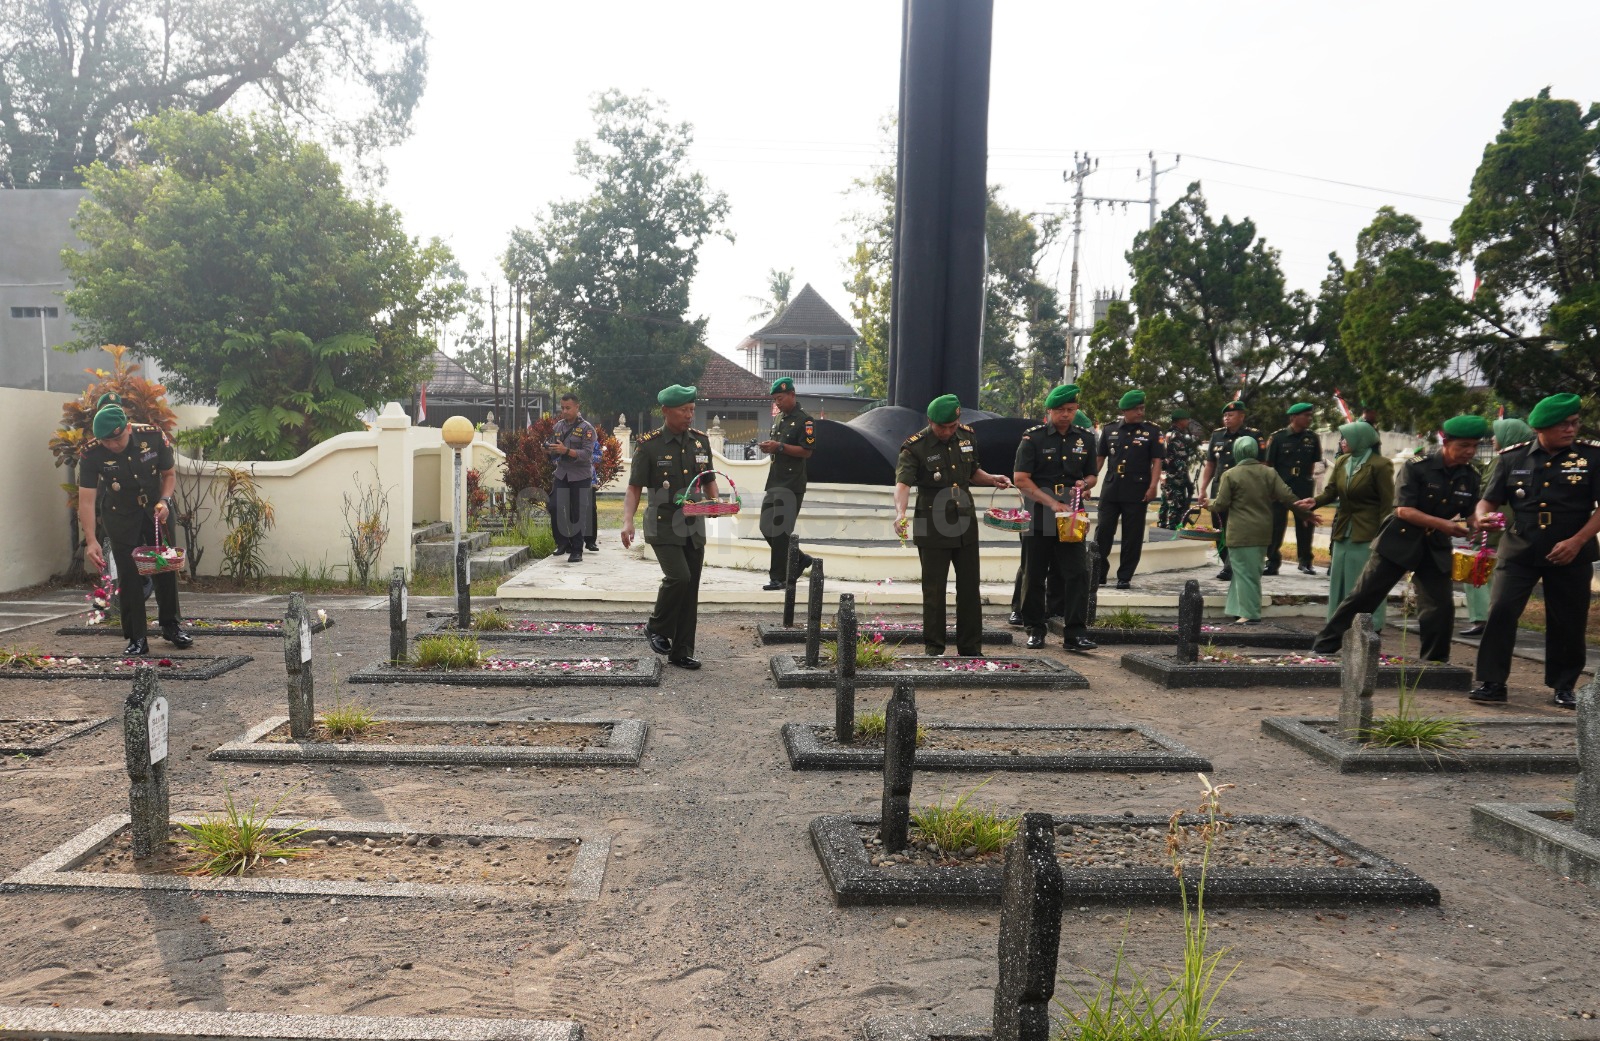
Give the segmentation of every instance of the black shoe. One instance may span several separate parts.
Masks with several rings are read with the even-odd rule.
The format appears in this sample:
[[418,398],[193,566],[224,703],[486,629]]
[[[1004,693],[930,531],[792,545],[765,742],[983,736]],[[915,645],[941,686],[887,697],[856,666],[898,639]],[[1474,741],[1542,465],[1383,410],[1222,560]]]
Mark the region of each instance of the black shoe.
[[687,656],[669,656],[667,660],[669,664],[688,670],[697,670],[702,667],[702,663],[697,659]]
[[600,548],[597,543],[591,543],[585,543],[585,550],[588,552],[598,552]]
[[583,556],[581,551],[573,551],[568,554],[567,562],[572,563],[582,562]]
[[1115,588],[1119,590],[1127,590],[1131,589],[1131,582],[1127,580],[1123,580],[1119,579],[1116,583]]
[[123,654],[131,656],[144,656],[149,654],[148,640],[144,638],[131,639],[125,648]]
[[1220,570],[1216,577],[1219,581],[1231,581],[1232,577],[1232,572],[1230,567],[1225,567]]
[[1024,625],[1023,619],[1020,611],[1010,611],[1008,618],[1008,626],[1019,628]]
[[1026,647],[1030,649],[1042,649],[1045,645],[1045,635],[1041,632],[1037,632],[1029,635],[1026,642]]
[[1263,576],[1276,576],[1280,574],[1280,566],[1268,564],[1264,568],[1262,572]]
[[1317,574],[1315,567],[1309,564],[1302,564],[1298,567],[1298,571],[1303,574],[1314,576]]
[[1567,689],[1565,690],[1555,690],[1553,696],[1553,704],[1559,707],[1570,709],[1576,709],[1577,705],[1576,695],[1574,690]]
[[650,646],[655,653],[663,655],[670,655],[671,651],[671,641],[666,637],[656,633],[647,630],[646,635]]
[[187,649],[192,646],[194,642],[192,637],[179,627],[163,628],[162,635],[167,642],[180,649]]
[[808,555],[802,556],[797,574],[802,574],[812,567],[815,561],[813,557]]
[[1471,691],[1468,696],[1471,701],[1483,703],[1503,703],[1507,701],[1507,689],[1505,683],[1492,681],[1485,681]]
[[1094,641],[1086,637],[1080,636],[1066,638],[1064,642],[1064,648],[1069,651],[1084,653],[1098,649],[1099,645]]
[[787,584],[782,581],[770,581],[762,586],[763,591],[775,591],[784,589]]
[[1466,637],[1482,636],[1486,630],[1486,622],[1473,622],[1466,628],[1459,631],[1459,635]]

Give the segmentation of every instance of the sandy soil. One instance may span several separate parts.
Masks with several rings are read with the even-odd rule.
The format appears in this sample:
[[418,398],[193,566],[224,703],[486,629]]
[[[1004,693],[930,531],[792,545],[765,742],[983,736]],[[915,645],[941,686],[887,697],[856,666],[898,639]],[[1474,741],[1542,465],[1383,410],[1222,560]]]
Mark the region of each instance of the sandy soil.
[[[612,727],[605,724],[573,724],[509,720],[501,722],[477,723],[416,722],[380,719],[360,734],[334,735],[320,722],[314,725],[310,741],[314,742],[346,744],[445,745],[535,747],[556,747],[579,750],[604,745],[609,741]],[[286,743],[291,741],[289,724],[285,723],[261,739],[269,743]]]
[[[536,909],[517,901],[472,908],[397,901],[201,896],[157,892],[0,894],[0,1003],[274,1012],[578,1018],[595,1040],[834,1039],[857,1036],[862,1017],[890,1010],[982,1014],[993,1000],[998,917],[993,909],[836,909],[828,899],[805,827],[819,813],[875,812],[882,794],[877,774],[791,772],[777,733],[783,721],[832,721],[831,692],[775,689],[753,629],[758,618],[702,617],[699,673],[669,668],[660,688],[470,689],[409,683],[363,690],[381,712],[649,719],[654,730],[637,770],[217,764],[204,754],[285,706],[282,665],[268,656],[208,683],[170,684],[173,811],[218,811],[225,777],[237,798],[270,804],[288,792],[284,816],[409,821],[423,834],[477,821],[604,830],[615,842],[600,901]],[[1471,838],[1469,808],[1476,801],[1556,802],[1572,796],[1571,776],[1451,774],[1341,775],[1259,731],[1263,715],[1326,716],[1337,711],[1335,690],[1164,690],[1122,672],[1111,647],[1088,657],[1047,650],[1091,679],[1088,691],[1008,690],[1003,677],[974,676],[984,686],[920,694],[924,721],[1148,723],[1214,760],[1233,812],[1306,814],[1418,872],[1443,890],[1439,909],[1219,910],[1210,919],[1237,972],[1216,1007],[1224,1015],[1562,1016],[1599,1007],[1591,970],[1600,954],[1596,893]],[[120,727],[109,725],[32,760],[0,759],[0,871],[17,869],[127,803]],[[999,773],[972,800],[1005,811],[1166,814],[1200,800],[1194,775]],[[1125,926],[1129,961],[1151,969],[1181,957],[1179,914],[1168,909],[1071,908],[1062,926],[1062,975],[1107,969]],[[118,715],[129,684],[120,678],[0,684],[0,714],[14,718]],[[386,654],[386,613],[328,599],[338,627],[317,636],[318,678],[329,705],[343,677]],[[1471,705],[1459,694],[1417,691],[1418,710],[1491,718],[1500,712],[1570,718],[1547,703],[1538,665],[1518,660],[1509,711]],[[44,626],[17,634],[22,642],[65,654],[107,652],[106,639],[56,637]],[[920,778],[913,801],[949,799],[985,779],[982,774]],[[258,641],[201,637],[196,653],[248,653]]]
[[[926,737],[920,748],[927,750],[952,751],[971,751],[1010,754],[1034,754],[1160,751],[1158,746],[1135,730],[1098,730],[1034,731],[1001,729],[990,731],[949,730],[922,724]],[[818,731],[818,739],[827,746],[838,747],[832,726]],[[883,749],[884,739],[858,739],[852,747]]]

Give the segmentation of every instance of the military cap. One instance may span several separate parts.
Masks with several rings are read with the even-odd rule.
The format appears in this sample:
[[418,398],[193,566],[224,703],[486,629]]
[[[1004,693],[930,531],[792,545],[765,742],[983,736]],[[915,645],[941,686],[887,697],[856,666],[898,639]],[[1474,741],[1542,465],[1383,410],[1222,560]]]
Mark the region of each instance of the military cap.
[[947,394],[936,398],[930,402],[927,408],[927,415],[931,422],[941,424],[953,422],[958,418],[960,410],[960,402],[955,394]]
[[128,424],[127,416],[119,404],[108,404],[96,412],[92,423],[93,433],[96,438],[104,439],[113,436]]
[[658,403],[663,407],[675,407],[692,403],[696,400],[697,390],[695,386],[686,386],[674,384],[660,391],[657,396]]
[[1238,400],[1232,400],[1221,410],[1224,414],[1235,411],[1244,412],[1245,408],[1244,404]]
[[97,411],[109,404],[116,404],[120,406],[123,402],[122,398],[115,392],[105,392],[96,400],[93,411]]
[[1089,429],[1093,429],[1093,423],[1092,419],[1085,411],[1080,410],[1074,415],[1073,426]]
[[1581,399],[1577,394],[1563,393],[1548,396],[1540,401],[1530,412],[1527,422],[1534,429],[1544,429],[1560,423],[1579,412],[1581,407]]
[[1462,415],[1451,418],[1442,424],[1441,429],[1445,437],[1463,439],[1481,439],[1489,434],[1489,423],[1484,417],[1476,415]]
[[795,385],[792,377],[781,377],[770,384],[769,395],[776,395],[782,393],[795,392]]
[[1290,406],[1286,411],[1286,415],[1290,416],[1313,411],[1315,406],[1307,402],[1298,402]]
[[1058,385],[1050,391],[1045,400],[1045,406],[1048,410],[1078,401],[1079,387],[1074,384]]
[[1174,409],[1171,414],[1171,420],[1178,421],[1187,420],[1191,418],[1190,413],[1184,409]]
[[1145,404],[1146,396],[1144,391],[1135,389],[1124,393],[1119,400],[1118,409],[1124,411],[1130,410]]

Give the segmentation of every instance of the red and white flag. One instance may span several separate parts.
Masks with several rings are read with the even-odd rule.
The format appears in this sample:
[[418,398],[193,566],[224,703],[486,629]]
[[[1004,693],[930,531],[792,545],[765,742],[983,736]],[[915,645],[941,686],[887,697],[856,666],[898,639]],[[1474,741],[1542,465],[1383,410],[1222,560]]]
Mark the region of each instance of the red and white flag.
[[419,424],[426,422],[426,410],[427,406],[426,383],[420,385],[419,392],[418,421]]
[[1346,423],[1353,421],[1354,417],[1347,403],[1336,387],[1333,394]]

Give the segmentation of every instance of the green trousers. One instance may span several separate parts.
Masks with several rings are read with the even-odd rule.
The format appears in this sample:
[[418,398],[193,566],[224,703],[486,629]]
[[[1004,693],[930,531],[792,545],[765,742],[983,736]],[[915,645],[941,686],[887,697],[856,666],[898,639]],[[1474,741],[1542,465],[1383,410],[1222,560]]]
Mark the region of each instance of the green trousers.
[[979,543],[974,540],[959,547],[929,547],[921,544],[917,546],[921,565],[924,639],[925,653],[931,656],[943,655],[946,648],[947,617],[946,604],[948,573],[953,563],[956,577],[956,639],[958,655],[978,657],[982,652],[982,608],[979,584],[980,568]]
[[[1346,540],[1334,540],[1331,549],[1332,559],[1330,570],[1329,600],[1325,620],[1331,619],[1342,601],[1352,593],[1371,553],[1371,543]],[[1372,612],[1373,631],[1377,632],[1383,629],[1386,616],[1386,602],[1381,602]],[[1487,615],[1487,597],[1485,603],[1485,618]]]
[[663,575],[654,609],[647,624],[648,630],[670,639],[672,657],[693,657],[697,630],[698,592],[705,552],[704,543],[684,545],[668,545],[656,544],[652,546]]
[[1225,610],[1230,617],[1257,621],[1261,615],[1261,581],[1263,566],[1267,551],[1265,546],[1229,547],[1232,576],[1229,584]]
[[1457,583],[1464,595],[1468,621],[1474,623],[1484,622],[1488,621],[1491,598],[1491,590],[1494,577],[1492,571],[1488,580],[1483,586],[1474,586],[1467,582]]

